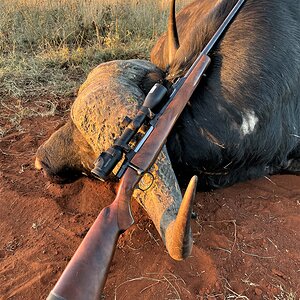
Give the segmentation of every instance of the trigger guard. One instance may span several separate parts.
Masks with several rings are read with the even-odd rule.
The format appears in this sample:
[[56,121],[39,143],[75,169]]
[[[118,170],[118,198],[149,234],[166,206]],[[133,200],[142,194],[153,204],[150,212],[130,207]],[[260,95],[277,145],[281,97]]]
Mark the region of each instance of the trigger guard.
[[[143,176],[139,182],[138,185],[138,189],[139,189],[144,192],[145,192],[150,189],[154,181],[154,177],[152,173],[148,172],[145,172]],[[150,182],[145,181],[145,177],[147,177],[149,178]],[[147,176],[151,176],[149,177]]]

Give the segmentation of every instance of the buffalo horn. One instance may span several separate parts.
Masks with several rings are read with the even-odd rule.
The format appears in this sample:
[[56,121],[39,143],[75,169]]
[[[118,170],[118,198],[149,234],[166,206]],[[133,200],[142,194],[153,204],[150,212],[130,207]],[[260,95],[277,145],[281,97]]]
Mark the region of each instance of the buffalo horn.
[[185,193],[176,218],[167,228],[165,237],[166,239],[166,247],[171,257],[176,260],[181,260],[186,258],[190,255],[192,248],[192,242],[191,225],[190,223],[192,211],[192,207],[196,191],[197,183],[198,179],[197,176],[193,176],[190,181]]
[[169,65],[171,64],[180,45],[178,35],[176,23],[175,8],[175,0],[172,0],[170,6],[170,13],[168,21],[168,29],[167,33],[168,37],[168,45]]

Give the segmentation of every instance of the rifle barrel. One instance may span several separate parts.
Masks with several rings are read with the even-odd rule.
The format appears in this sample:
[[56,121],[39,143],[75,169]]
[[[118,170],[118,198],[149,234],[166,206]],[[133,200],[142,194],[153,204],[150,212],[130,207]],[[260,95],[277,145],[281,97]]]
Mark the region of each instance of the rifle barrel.
[[208,54],[216,43],[223,33],[228,27],[229,24],[233,19],[236,15],[239,10],[246,0],[238,0],[234,7],[233,8],[222,23],[213,36],[207,44],[203,49],[198,57],[194,62],[184,77],[188,77],[198,62],[202,54],[204,54],[208,55]]

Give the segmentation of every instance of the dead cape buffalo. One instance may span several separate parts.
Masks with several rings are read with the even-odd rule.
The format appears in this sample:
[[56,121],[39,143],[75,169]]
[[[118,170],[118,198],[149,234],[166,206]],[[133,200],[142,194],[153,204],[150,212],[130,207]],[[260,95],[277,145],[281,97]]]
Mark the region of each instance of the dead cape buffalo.
[[[176,259],[184,259],[191,251],[191,236],[188,219],[179,230],[175,223],[183,216],[177,216],[181,201],[181,195],[176,179],[182,184],[194,174],[199,175],[199,189],[216,188],[253,178],[284,172],[300,174],[300,2],[292,0],[248,0],[211,54],[212,62],[205,77],[197,88],[169,138],[167,144],[152,171],[156,177],[155,183],[146,193],[136,192],[136,197],[152,219],[171,256]],[[71,111],[71,120],[51,136],[37,151],[36,166],[52,179],[61,182],[75,179],[83,173],[89,174],[94,161],[100,152],[108,148],[123,129],[121,122],[125,115],[133,117],[154,82],[174,81],[185,72],[236,2],[230,1],[205,0],[193,2],[177,14],[178,42],[175,21],[171,14],[167,35],[163,35],[152,50],[151,63],[139,60],[118,61],[102,64],[93,70],[81,88]]]

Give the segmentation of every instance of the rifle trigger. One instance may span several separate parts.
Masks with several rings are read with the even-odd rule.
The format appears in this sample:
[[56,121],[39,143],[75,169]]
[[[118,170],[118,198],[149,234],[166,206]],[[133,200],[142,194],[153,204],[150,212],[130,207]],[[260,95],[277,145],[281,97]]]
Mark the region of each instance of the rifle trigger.
[[148,172],[146,172],[141,179],[138,184],[138,188],[142,191],[144,192],[148,190],[152,185],[154,181],[154,177],[152,173]]

